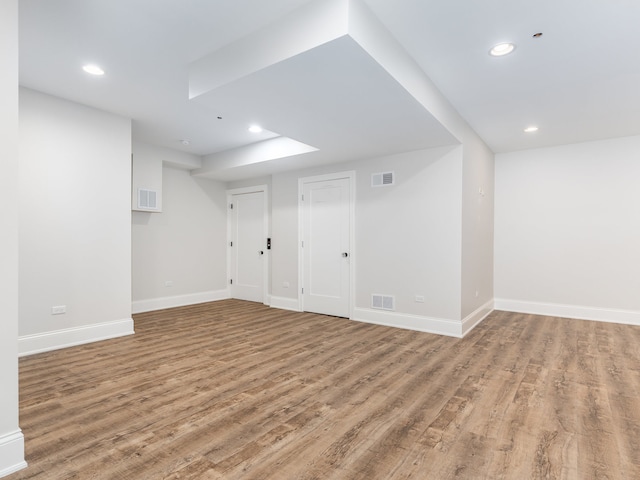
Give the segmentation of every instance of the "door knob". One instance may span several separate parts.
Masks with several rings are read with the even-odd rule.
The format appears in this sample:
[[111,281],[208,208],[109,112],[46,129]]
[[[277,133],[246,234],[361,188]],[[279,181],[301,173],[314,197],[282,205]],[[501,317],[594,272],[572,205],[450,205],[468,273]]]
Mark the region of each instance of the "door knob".
[[343,252],[342,255],[342,257],[346,257],[344,258],[348,257],[348,253],[347,252]]
[[260,253],[258,254],[263,255],[264,252],[262,250],[258,252]]

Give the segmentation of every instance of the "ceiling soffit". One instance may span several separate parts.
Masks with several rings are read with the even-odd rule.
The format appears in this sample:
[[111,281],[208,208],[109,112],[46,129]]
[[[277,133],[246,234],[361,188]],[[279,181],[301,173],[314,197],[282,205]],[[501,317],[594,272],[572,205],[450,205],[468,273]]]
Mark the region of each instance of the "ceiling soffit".
[[[226,117],[247,119],[278,135],[292,139],[301,147],[300,154],[291,149],[292,143],[280,142],[287,146],[280,155],[273,149],[279,142],[263,142],[207,156],[198,174],[215,178],[216,171],[299,154],[314,155],[319,161],[340,161],[364,158],[460,143],[470,129],[412,59],[364,4],[358,0],[317,0],[302,7],[278,21],[192,63],[189,68],[189,93],[191,101],[198,102]],[[260,156],[261,147],[268,148],[268,155]]]

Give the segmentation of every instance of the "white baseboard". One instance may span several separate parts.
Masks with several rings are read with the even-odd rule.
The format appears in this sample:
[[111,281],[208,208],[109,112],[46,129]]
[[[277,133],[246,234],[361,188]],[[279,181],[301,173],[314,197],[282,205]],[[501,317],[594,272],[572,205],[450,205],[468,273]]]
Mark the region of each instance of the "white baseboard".
[[300,311],[299,303],[297,298],[292,298],[272,296],[270,298],[270,307],[275,308],[294,311]]
[[412,330],[461,338],[462,336],[462,322],[460,321],[428,317],[392,312],[361,308],[355,308],[352,315],[352,320]]
[[640,325],[640,311],[612,309],[594,307],[547,303],[502,299],[495,299],[494,304],[496,310],[500,310],[530,314],[569,318],[635,325]]
[[134,330],[133,319],[126,319],[60,330],[52,331],[39,334],[22,336],[18,338],[18,355],[23,356],[94,342],[133,334]]
[[462,320],[462,336],[464,336],[468,333],[486,318],[494,309],[494,300],[491,300],[485,304],[481,306],[469,315]]
[[132,314],[140,313],[164,309],[197,304],[226,299],[230,298],[230,293],[227,288],[222,290],[212,291],[189,294],[136,301],[132,302]]
[[27,464],[24,459],[24,438],[23,433],[19,430],[14,431],[0,436],[0,477],[3,477],[27,467]]

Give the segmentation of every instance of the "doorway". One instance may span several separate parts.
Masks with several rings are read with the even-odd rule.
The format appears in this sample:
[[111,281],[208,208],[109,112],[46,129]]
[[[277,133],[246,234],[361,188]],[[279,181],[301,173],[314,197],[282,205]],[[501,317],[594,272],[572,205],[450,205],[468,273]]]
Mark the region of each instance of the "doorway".
[[230,297],[267,304],[268,260],[267,240],[268,230],[267,185],[231,190],[227,191],[228,207],[228,264]]
[[344,172],[328,175],[303,178],[299,180],[300,200],[299,208],[300,224],[300,262],[301,268],[300,277],[302,310],[312,312],[350,318],[353,286],[354,250],[353,246],[354,202],[354,172]]

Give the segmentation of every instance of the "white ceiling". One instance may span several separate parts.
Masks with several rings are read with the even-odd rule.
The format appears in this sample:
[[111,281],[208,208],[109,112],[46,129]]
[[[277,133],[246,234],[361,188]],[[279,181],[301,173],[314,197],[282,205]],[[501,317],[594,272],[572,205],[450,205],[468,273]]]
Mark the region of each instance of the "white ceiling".
[[410,151],[456,143],[451,134],[350,37],[345,36],[312,49],[213,90],[194,100],[210,106],[213,110],[233,111],[236,117],[254,119],[270,131],[285,132],[287,136],[313,146],[321,146],[324,156],[341,156],[345,158],[368,158],[405,151]]
[[[20,0],[20,81],[21,85],[132,118],[134,139],[205,156],[281,135],[319,148],[319,153],[306,154],[319,162],[362,158],[456,142],[448,132],[371,58],[349,39],[336,40],[189,100],[189,67],[193,62],[276,22],[309,1],[301,0]],[[640,3],[636,0],[429,0],[363,0],[493,151],[500,152],[640,134]],[[515,53],[498,59],[488,55],[489,48],[503,40],[517,43]],[[107,73],[102,77],[89,77],[80,67],[89,62],[100,64]],[[246,131],[252,122],[261,122],[267,131],[257,135]],[[541,128],[536,134],[523,134],[523,128],[534,123]],[[181,145],[181,139],[190,139],[190,146]]]

